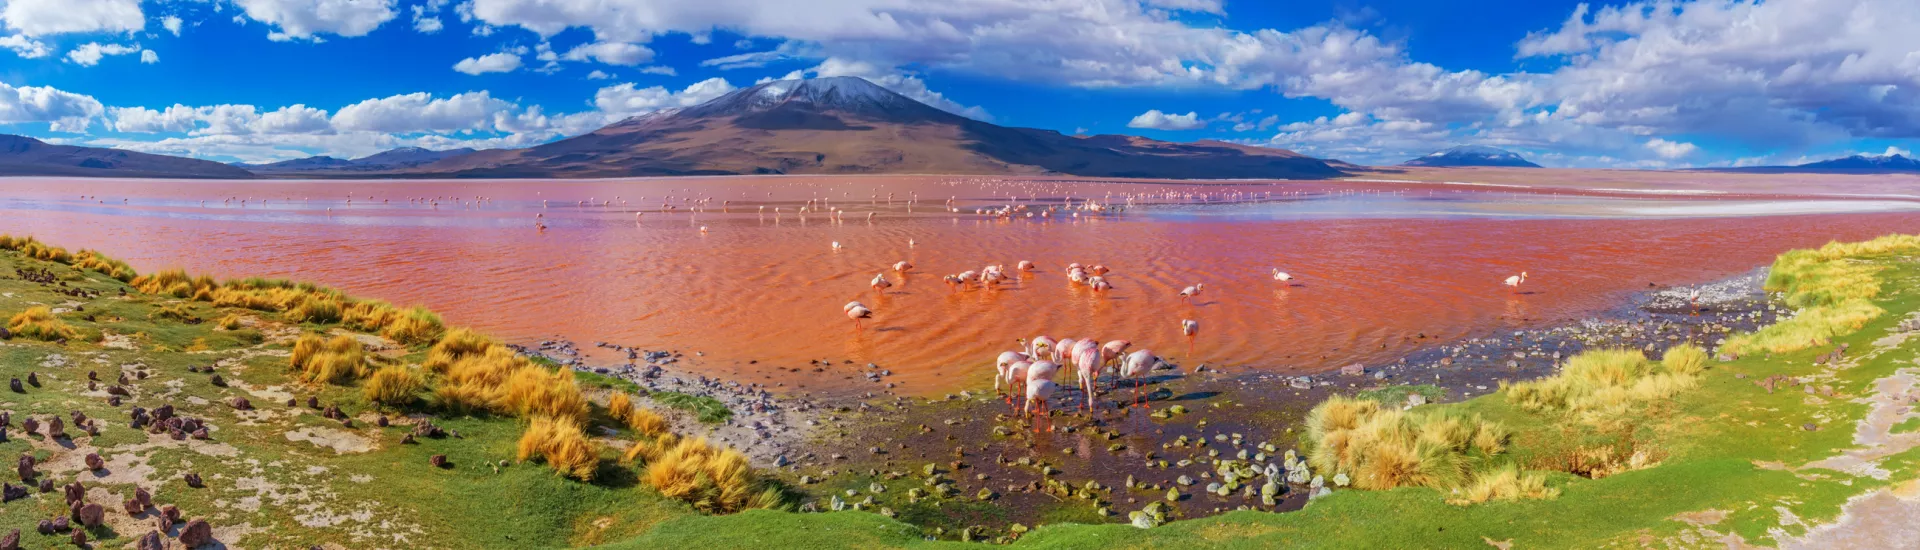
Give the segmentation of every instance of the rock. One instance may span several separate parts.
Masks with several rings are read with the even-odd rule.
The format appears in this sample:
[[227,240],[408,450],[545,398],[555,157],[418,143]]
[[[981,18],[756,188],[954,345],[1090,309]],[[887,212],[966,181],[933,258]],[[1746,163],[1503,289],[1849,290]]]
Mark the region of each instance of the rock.
[[99,526],[104,518],[104,508],[98,504],[89,503],[81,506],[77,515],[81,524],[89,528],[95,527]]
[[1427,400],[1422,394],[1416,393],[1410,393],[1407,398],[1407,408],[1411,408],[1427,404]]
[[22,455],[18,461],[17,471],[20,478],[23,482],[30,482],[35,477],[36,473],[34,469],[35,463],[33,457],[29,455]]
[[85,499],[85,488],[80,482],[76,481],[63,487],[66,504],[70,506]]
[[161,534],[157,531],[148,531],[150,532],[137,539],[135,550],[165,550],[164,540]]
[[85,456],[84,461],[87,468],[91,471],[98,471],[104,469],[104,460],[96,453],[90,453]]
[[29,492],[27,486],[14,486],[9,483],[0,483],[0,503],[10,502],[16,500],[27,498]]
[[[20,550],[20,529],[13,529],[6,535],[0,538],[0,550]],[[0,329],[0,332],[4,332],[4,329]],[[0,336],[1,339],[5,336]]]
[[65,423],[57,416],[50,418],[47,424],[47,435],[51,438],[57,439],[66,438],[66,434],[64,430]]
[[83,548],[87,547],[87,539],[85,530],[81,529],[75,529],[70,535],[69,539],[72,545]]
[[53,532],[67,532],[70,528],[70,522],[68,517],[64,516],[59,516],[52,519],[52,528]]
[[42,519],[38,523],[36,528],[37,532],[43,535],[52,535],[55,531],[51,520]]
[[204,486],[201,476],[196,473],[189,472],[184,475],[184,479],[188,486],[194,488],[203,488]]
[[1336,487],[1346,487],[1349,485],[1350,481],[1349,477],[1344,473],[1339,473],[1334,476],[1333,481]]
[[224,379],[220,375],[216,374],[212,375],[209,381],[212,385],[219,387],[224,387],[227,385]]
[[178,522],[181,517],[181,513],[177,507],[173,505],[168,505],[161,508],[162,516],[173,522]]
[[11,379],[9,385],[11,391],[18,393],[25,393],[25,390],[20,379],[16,377]]
[[27,384],[37,388],[37,387],[41,387],[41,383],[37,377],[37,372],[30,372],[26,380]]
[[54,491],[54,484],[53,480],[49,475],[49,477],[41,479],[39,483],[38,489],[40,493],[45,494],[50,493]]
[[1339,369],[1340,375],[1357,376],[1364,375],[1366,372],[1364,365],[1357,363],[1345,366],[1344,366]]
[[389,418],[385,415],[381,415],[377,417],[375,424],[379,427],[388,427],[390,424]]
[[151,500],[151,495],[146,489],[136,486],[134,494],[134,499],[143,509],[152,505]]
[[443,468],[447,467],[447,459],[445,455],[441,454],[431,455],[429,462],[434,468]]
[[196,518],[188,522],[182,529],[178,539],[183,546],[189,549],[197,548],[212,542],[212,530],[210,526],[205,520]]
[[229,400],[229,405],[236,410],[247,411],[253,410],[253,407],[248,399],[236,396]]
[[123,503],[123,510],[129,515],[137,515],[145,509],[136,499],[126,499]]

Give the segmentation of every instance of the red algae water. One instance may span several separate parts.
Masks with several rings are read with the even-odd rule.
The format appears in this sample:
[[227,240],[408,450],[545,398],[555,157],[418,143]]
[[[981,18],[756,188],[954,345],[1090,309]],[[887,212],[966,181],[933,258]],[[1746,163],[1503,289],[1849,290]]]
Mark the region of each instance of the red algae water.
[[[557,338],[687,352],[699,373],[808,391],[871,387],[860,375],[869,361],[890,370],[908,393],[939,393],[985,382],[994,355],[1031,336],[1125,339],[1177,362],[1305,373],[1395,358],[1419,347],[1595,315],[1652,286],[1701,283],[1749,271],[1786,249],[1920,229],[1913,202],[1765,197],[1632,197],[1450,185],[1277,182],[1157,183],[928,177],[687,178],[605,181],[172,181],[15,178],[0,180],[0,231],[109,253],[146,272],[175,267],[219,277],[267,276],[313,281],[362,296],[434,308],[452,324],[470,326],[518,343]],[[942,276],[1002,264],[1016,276],[995,288],[950,288]],[[1113,291],[1095,292],[1067,280],[1064,268],[1073,262],[1108,266]],[[841,311],[856,299],[876,313],[858,329]],[[1201,323],[1190,350],[1179,329],[1183,318]],[[1515,291],[1501,281],[1524,271],[1529,279]],[[1205,291],[1186,301],[1177,292],[1203,282]],[[868,286],[877,274],[893,283],[882,292]],[[1275,268],[1295,275],[1291,285],[1273,280]],[[1010,217],[980,211],[1020,204]],[[593,358],[602,366],[625,362],[608,354]],[[1039,265],[1032,273],[1013,269],[1023,259]],[[915,266],[903,274],[890,267],[901,260]],[[834,363],[817,374],[810,360]]]

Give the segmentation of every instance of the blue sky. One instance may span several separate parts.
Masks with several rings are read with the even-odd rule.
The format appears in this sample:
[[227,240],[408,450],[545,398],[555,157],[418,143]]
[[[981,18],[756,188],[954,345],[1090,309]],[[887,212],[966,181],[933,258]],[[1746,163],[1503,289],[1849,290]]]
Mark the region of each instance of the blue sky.
[[1002,124],[1091,133],[1125,133],[1179,141],[1221,139],[1370,164],[1390,164],[1455,144],[1485,144],[1516,150],[1545,165],[1644,168],[1792,163],[1856,153],[1905,152],[1920,133],[1920,36],[1920,15],[1902,0],[1806,0],[1609,3],[1527,1],[937,0],[0,0],[0,130],[57,141],[233,161],[261,162],[322,154],[353,158],[395,147],[520,147],[582,133],[627,116],[692,104],[765,79],[857,75],[944,109]]

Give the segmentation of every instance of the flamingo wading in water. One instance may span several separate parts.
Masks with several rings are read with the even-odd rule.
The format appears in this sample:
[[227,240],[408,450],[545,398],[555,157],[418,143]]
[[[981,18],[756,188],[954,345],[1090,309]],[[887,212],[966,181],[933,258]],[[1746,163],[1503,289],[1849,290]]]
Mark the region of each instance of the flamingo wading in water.
[[1504,284],[1516,291],[1520,285],[1526,281],[1528,273],[1523,271],[1520,275],[1515,276],[1511,276],[1505,279]]
[[1136,404],[1144,406],[1146,401],[1141,395],[1140,388],[1144,381],[1142,380],[1160,360],[1149,350],[1142,349],[1133,352],[1124,358],[1118,374],[1120,379],[1129,380],[1134,388]]
[[844,313],[855,323],[856,329],[861,329],[861,320],[872,318],[874,312],[858,301],[853,301],[843,306]]
[[1189,344],[1189,359],[1193,354],[1193,344],[1196,336],[1199,331],[1199,324],[1196,320],[1188,319],[1181,320],[1181,332],[1186,338]]

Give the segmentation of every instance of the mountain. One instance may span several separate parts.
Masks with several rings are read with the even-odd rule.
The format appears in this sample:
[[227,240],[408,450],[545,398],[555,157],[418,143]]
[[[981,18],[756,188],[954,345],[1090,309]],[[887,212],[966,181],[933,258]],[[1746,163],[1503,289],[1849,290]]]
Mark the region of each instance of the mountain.
[[1820,171],[1881,172],[1907,172],[1920,171],[1920,159],[1915,159],[1899,154],[1889,154],[1887,155],[1858,155],[1797,165],[1795,168]]
[[1404,162],[1402,166],[1453,167],[1518,167],[1539,168],[1539,166],[1510,151],[1486,146],[1458,146]]
[[919,102],[854,76],[763,82],[702,104],[630,118],[583,135],[525,149],[479,151],[400,171],[395,175],[473,177],[598,177],[739,174],[940,173],[959,174],[1063,174],[1106,177],[1175,178],[1326,178],[1343,174],[1322,161],[1284,150],[1218,142],[1172,143],[1131,136],[1070,136],[1047,130],[1004,127],[959,116]]
[[249,178],[255,175],[244,169],[210,161],[113,149],[49,144],[30,137],[0,134],[0,176],[68,176],[166,178]]
[[346,160],[328,156],[317,156],[265,164],[234,164],[240,167],[263,174],[277,174],[298,173],[302,175],[324,175],[328,173],[352,173],[363,176],[368,172],[392,171],[423,165],[451,157],[473,153],[474,149],[466,148],[438,151],[415,147],[404,147],[350,160]]

